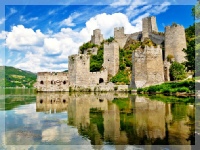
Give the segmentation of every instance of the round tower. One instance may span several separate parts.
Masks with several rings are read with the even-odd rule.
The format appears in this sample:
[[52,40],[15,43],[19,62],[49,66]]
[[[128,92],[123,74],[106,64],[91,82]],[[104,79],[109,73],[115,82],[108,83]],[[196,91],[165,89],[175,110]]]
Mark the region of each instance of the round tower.
[[184,49],[182,48],[186,48],[186,43],[185,30],[183,26],[176,24],[171,25],[173,26],[169,26],[165,27],[165,59],[169,56],[171,55],[176,59],[174,60],[180,63],[181,63],[185,61],[185,54],[182,50]]

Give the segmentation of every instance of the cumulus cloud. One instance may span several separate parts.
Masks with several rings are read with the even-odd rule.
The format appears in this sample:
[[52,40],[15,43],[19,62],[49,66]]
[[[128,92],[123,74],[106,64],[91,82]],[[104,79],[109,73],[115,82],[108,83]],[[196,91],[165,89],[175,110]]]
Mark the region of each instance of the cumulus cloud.
[[63,21],[60,22],[60,26],[75,26],[75,23],[73,23],[73,20],[80,16],[82,14],[78,13],[74,12],[76,13],[72,13],[68,18],[63,20]]
[[7,33],[6,44],[6,45],[9,49],[20,50],[31,50],[29,49],[33,46],[39,46],[43,44],[43,40],[45,37],[45,36],[40,30],[36,30],[36,32],[29,28],[25,28],[23,25],[19,25],[17,26],[13,26],[12,31]]
[[9,32],[3,31],[0,33],[0,41],[2,39],[6,39],[6,37],[8,33]]
[[[142,29],[141,28],[141,27],[132,26],[128,19],[128,18],[125,14],[119,13],[115,13],[110,15],[110,14],[103,13],[103,14],[96,15],[95,17],[90,18],[90,20],[86,22],[86,26],[85,28],[81,30],[80,34],[85,37],[88,41],[94,29],[101,29],[102,32],[104,36],[104,38],[108,38],[111,36],[113,36],[115,26],[116,27],[122,27],[122,25],[125,29],[125,33],[131,33],[136,32]],[[87,36],[88,35],[90,36]]]

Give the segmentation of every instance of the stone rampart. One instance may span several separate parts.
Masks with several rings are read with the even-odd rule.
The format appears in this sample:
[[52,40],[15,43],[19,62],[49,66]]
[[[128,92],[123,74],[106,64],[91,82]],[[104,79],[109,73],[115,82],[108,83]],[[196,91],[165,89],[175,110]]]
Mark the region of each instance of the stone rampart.
[[149,33],[149,37],[152,41],[158,45],[160,45],[164,42],[165,38],[165,36],[163,35],[161,35],[153,33]]
[[96,72],[90,72],[89,76],[90,80],[90,85],[96,85],[102,83],[107,83],[108,73],[108,71],[106,70],[102,70],[104,71]]

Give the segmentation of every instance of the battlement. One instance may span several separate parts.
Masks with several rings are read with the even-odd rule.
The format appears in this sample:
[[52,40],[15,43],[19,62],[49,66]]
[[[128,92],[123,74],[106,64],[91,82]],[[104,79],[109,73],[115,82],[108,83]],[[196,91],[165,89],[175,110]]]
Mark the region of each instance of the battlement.
[[114,31],[119,31],[124,33],[124,27],[116,27],[115,26]]
[[90,74],[101,74],[107,72],[107,70],[105,68],[104,70],[97,72],[90,72]]
[[156,21],[156,17],[152,16],[151,17],[147,17],[142,19],[142,25],[143,39],[147,37],[149,37],[149,33],[154,32],[152,31],[158,32],[157,24]]
[[38,72],[37,75],[40,76],[58,76],[63,75],[68,76],[68,73],[66,72]]
[[180,28],[180,29],[184,29],[184,27],[182,25],[178,24],[174,24],[170,26],[166,26],[165,29],[166,30],[172,29],[176,29],[176,30]]
[[88,59],[91,57],[85,54],[75,54],[73,55],[68,56],[69,60],[73,60],[71,61],[76,60],[82,60],[85,59],[83,60]]
[[93,31],[93,35],[100,35],[101,34],[101,30],[100,29],[96,29],[94,30]]

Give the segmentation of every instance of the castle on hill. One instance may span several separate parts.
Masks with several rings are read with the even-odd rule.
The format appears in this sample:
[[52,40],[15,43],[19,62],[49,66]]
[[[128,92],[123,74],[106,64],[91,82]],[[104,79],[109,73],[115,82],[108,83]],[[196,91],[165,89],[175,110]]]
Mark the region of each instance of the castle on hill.
[[[170,62],[167,61],[168,56],[173,57],[174,61],[181,63],[185,61],[185,54],[182,50],[186,47],[186,43],[185,30],[183,26],[176,24],[171,25],[173,26],[165,26],[165,33],[158,32],[156,17],[152,16],[153,17],[142,18],[142,30],[143,31],[129,34],[124,34],[124,27],[114,28],[114,40],[110,43],[104,42],[103,70],[98,72],[90,72],[90,55],[88,55],[88,51],[90,54],[97,55],[98,47],[89,48],[76,54],[72,55],[68,57],[68,72],[38,72],[37,77],[37,81],[35,85],[38,91],[69,91],[73,90],[80,91],[127,91],[129,87],[134,88],[144,87],[165,82],[170,80],[169,76],[169,72]],[[119,67],[119,49],[124,47],[129,41],[134,40],[139,41],[143,41],[148,37],[154,43],[158,46],[156,47],[153,46],[149,47],[146,44],[144,48],[139,48],[133,51],[132,56],[132,74],[131,81],[130,85],[116,85],[110,82],[109,81],[109,76],[114,76],[118,73]],[[103,36],[101,33],[100,29],[96,29],[91,36],[90,42],[99,46],[104,40]]]

